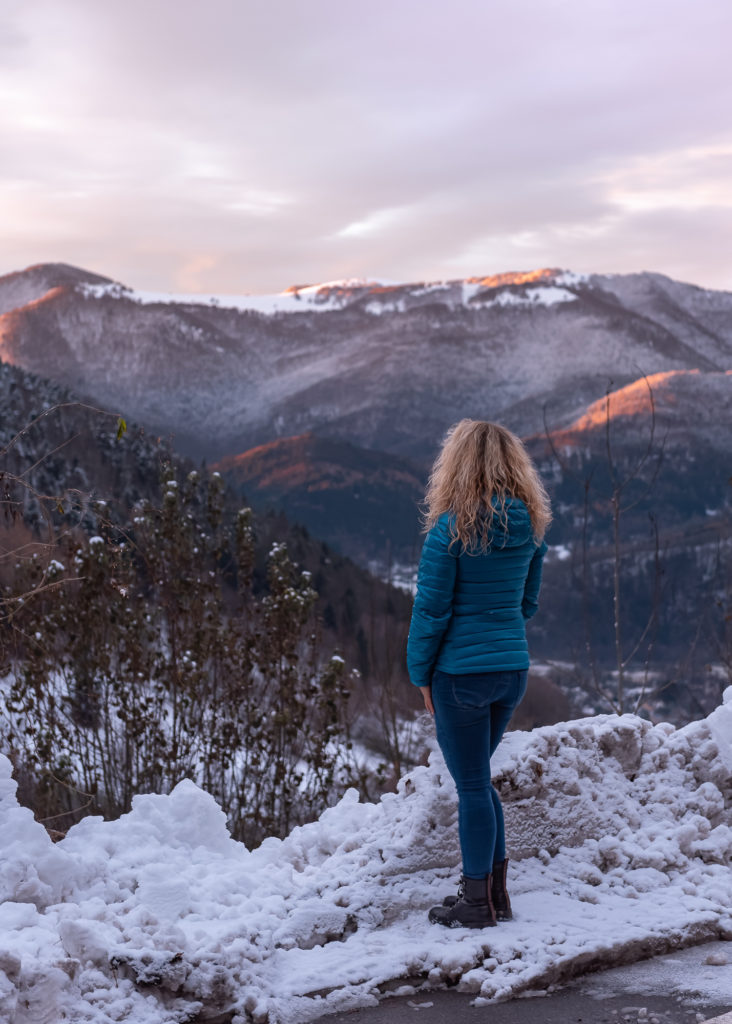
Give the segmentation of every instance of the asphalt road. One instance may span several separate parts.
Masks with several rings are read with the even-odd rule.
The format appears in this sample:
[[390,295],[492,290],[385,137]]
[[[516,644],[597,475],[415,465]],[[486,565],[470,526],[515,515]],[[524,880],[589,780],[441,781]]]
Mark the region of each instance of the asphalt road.
[[572,989],[567,989],[543,997],[519,999],[482,1007],[470,1006],[473,996],[457,992],[441,991],[410,997],[398,997],[386,1000],[377,1007],[340,1013],[321,1018],[323,1024],[439,1024],[531,1024],[646,1024],[696,1024],[732,1010],[732,1003],[722,1006],[689,1007],[677,998],[657,995],[630,996],[625,995],[600,999]]
[[[585,976],[554,992],[476,1007],[471,1005],[474,995],[451,990],[441,990],[385,999],[376,1007],[335,1013],[321,1018],[322,1024],[475,1024],[696,1024],[729,1014],[720,1024],[732,1024],[732,942],[709,944],[635,964]],[[726,961],[715,965],[707,963],[711,953],[711,960]]]

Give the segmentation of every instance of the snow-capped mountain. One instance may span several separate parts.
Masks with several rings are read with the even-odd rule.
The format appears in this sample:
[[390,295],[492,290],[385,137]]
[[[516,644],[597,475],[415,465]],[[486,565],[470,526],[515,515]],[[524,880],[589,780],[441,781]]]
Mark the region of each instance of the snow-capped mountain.
[[645,375],[678,370],[725,371],[732,365],[732,293],[705,290],[650,273],[584,276],[557,270],[430,283],[403,284],[345,281],[291,288],[281,295],[228,297],[168,296],[134,291],[98,275],[52,263],[0,278],[0,358],[63,383],[166,434],[173,433],[180,447],[212,458],[235,453],[278,437],[310,432],[423,460],[429,458],[443,429],[462,415],[500,419],[524,435],[542,431],[545,414],[552,427],[569,426],[612,385],[620,388]]
[[[139,294],[98,275],[64,266],[45,265],[0,278],[0,359],[67,385],[94,403],[169,436],[177,449],[223,461],[227,477],[248,499],[280,507],[362,565],[406,563],[416,558],[417,498],[444,428],[462,416],[500,419],[524,436],[548,483],[555,511],[543,614],[533,631],[533,649],[540,658],[581,661],[584,640],[576,631],[591,597],[597,627],[593,642],[599,659],[613,659],[609,509],[612,486],[604,444],[606,396],[609,390],[613,454],[618,473],[634,476],[627,490],[631,510],[623,513],[622,550],[628,644],[645,622],[658,574],[652,523],[657,524],[664,587],[654,622],[654,658],[662,670],[699,650],[706,659],[726,650],[730,535],[729,439],[732,429],[732,293],[707,291],[654,274],[582,276],[556,270],[439,283],[399,285],[352,281],[294,288],[280,296],[205,299]],[[664,690],[674,708],[692,715],[691,700],[710,707],[716,682],[703,663],[691,670],[695,683],[679,692]],[[651,393],[655,415],[654,455],[635,471],[648,440]],[[582,568],[580,535],[589,543],[589,570]],[[336,617],[341,604],[327,595],[323,599]]]

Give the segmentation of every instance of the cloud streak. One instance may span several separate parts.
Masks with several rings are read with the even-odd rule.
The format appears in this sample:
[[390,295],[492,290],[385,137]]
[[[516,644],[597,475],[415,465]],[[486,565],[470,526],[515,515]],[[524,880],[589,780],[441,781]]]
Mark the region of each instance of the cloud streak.
[[6,6],[0,36],[0,127],[4,156],[0,172],[0,263],[5,271],[51,258],[77,263],[143,288],[232,292],[280,290],[289,284],[351,276],[408,280],[491,273],[546,264],[598,271],[657,270],[711,286],[732,288],[732,259],[727,242],[732,221],[728,171],[732,162],[732,86],[727,69],[732,10],[725,0],[699,0],[692,11],[681,1],[530,0],[518,6],[483,0],[373,2],[366,7],[327,0],[235,0],[90,4],[84,0],[38,0]]

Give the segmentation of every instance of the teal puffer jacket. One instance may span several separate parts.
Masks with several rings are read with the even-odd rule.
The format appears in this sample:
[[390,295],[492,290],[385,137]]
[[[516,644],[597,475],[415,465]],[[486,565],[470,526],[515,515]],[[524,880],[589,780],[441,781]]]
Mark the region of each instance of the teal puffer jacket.
[[443,515],[426,536],[419,566],[417,588],[407,644],[407,661],[410,680],[417,686],[429,685],[435,668],[456,675],[529,668],[525,623],[537,610],[543,559],[548,545],[535,543],[528,508],[519,498],[509,498],[506,502],[507,526],[502,528],[496,515],[489,549],[484,553],[478,548],[467,551],[457,540],[450,548],[451,534],[448,514]]

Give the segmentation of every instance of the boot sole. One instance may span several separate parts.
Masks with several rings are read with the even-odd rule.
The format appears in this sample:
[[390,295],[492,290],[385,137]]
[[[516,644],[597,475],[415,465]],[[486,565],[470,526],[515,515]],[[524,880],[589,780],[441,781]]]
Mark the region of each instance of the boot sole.
[[438,924],[452,929],[461,928],[480,929],[495,926],[495,922],[490,921],[482,922],[463,922],[456,919],[445,921],[439,917],[434,915],[430,912],[428,916],[429,923]]
[[[496,921],[504,921],[502,922],[513,920],[513,913],[502,913],[496,912]],[[457,901],[457,897],[449,896],[443,900],[443,906],[447,908],[454,906]]]
[[455,920],[449,922],[445,922],[431,919],[431,923],[438,924],[451,929],[466,928],[475,930],[494,926],[492,922],[482,923],[466,923]]

